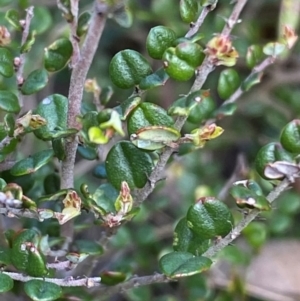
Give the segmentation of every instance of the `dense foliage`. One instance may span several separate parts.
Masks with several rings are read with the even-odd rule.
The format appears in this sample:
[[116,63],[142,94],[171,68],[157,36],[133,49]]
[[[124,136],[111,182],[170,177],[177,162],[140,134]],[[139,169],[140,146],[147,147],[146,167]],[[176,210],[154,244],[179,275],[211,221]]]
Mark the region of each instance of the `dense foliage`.
[[[0,0],[0,211],[1,215],[0,258],[0,298],[41,301],[50,300],[160,300],[250,300],[255,297],[265,300],[275,300],[271,287],[262,292],[248,285],[247,276],[237,271],[251,266],[251,261],[274,238],[297,236],[297,216],[300,210],[299,191],[300,118],[299,94],[300,68],[297,30],[299,23],[300,5],[298,0],[265,1],[169,0],[97,0],[93,1],[63,0],[54,1]],[[277,292],[276,300],[282,300],[286,292]],[[222,270],[220,263],[229,264],[227,271]]]

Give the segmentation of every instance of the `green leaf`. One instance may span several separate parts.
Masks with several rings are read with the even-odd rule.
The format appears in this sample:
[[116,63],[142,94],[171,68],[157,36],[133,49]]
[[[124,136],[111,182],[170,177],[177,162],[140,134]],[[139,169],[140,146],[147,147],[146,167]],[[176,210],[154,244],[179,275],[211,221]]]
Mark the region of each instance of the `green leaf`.
[[17,113],[20,111],[20,107],[17,96],[16,95],[9,91],[0,91],[0,109],[7,112],[12,113]]
[[21,46],[20,51],[21,54],[26,53],[28,53],[31,49],[34,43],[35,43],[35,39],[36,33],[37,32],[34,31],[30,32],[24,44]]
[[286,45],[278,42],[269,42],[271,43],[267,43],[263,48],[263,53],[267,55],[276,57],[277,56],[281,54],[286,49]]
[[60,178],[58,174],[56,173],[51,173],[45,177],[44,182],[44,189],[46,194],[52,194],[58,191],[59,191],[60,187]]
[[120,106],[122,113],[121,121],[122,120],[126,120],[130,113],[140,104],[142,100],[141,97],[137,96],[133,96],[126,99],[126,100],[122,102]]
[[187,23],[190,23],[196,21],[197,18],[199,13],[198,11],[199,9],[199,1],[193,0],[180,0],[180,5],[179,7],[180,11],[180,15],[183,21]]
[[48,282],[40,280],[31,280],[27,282],[26,282],[24,286],[25,293],[33,300],[36,301],[50,301],[58,299],[62,294],[62,290],[61,287],[53,283]]
[[36,153],[30,157],[27,158],[19,161],[15,163],[15,164],[10,171],[12,175],[17,176],[25,175],[28,174],[33,173],[46,164],[51,160],[54,155],[54,153],[52,149],[47,149],[49,150],[44,150],[40,152]]
[[98,154],[96,148],[94,148],[87,146],[81,146],[79,145],[77,149],[78,153],[85,159],[90,160],[96,160],[98,158]]
[[150,126],[139,129],[135,134],[131,134],[130,138],[133,144],[142,149],[149,150],[155,150],[160,149],[177,141],[181,137],[180,132],[173,128],[164,126]]
[[228,99],[235,91],[239,86],[240,84],[240,80],[239,75],[236,70],[227,68],[229,69],[227,69],[223,70],[220,74],[217,88],[219,96],[223,99]]
[[198,256],[204,253],[209,247],[209,240],[203,240],[199,235],[195,235],[188,226],[187,224],[187,220],[186,218],[182,218],[177,224],[174,230],[173,245],[174,252],[175,251],[188,252]]
[[133,22],[133,14],[128,5],[123,5],[118,8],[114,10],[112,18],[114,19],[116,23],[120,25],[122,27],[127,28],[131,27],[131,26]]
[[187,215],[187,223],[193,232],[198,235],[204,239],[210,239],[214,238],[218,236],[225,236],[233,229],[234,223],[232,215],[230,211],[226,205],[222,202],[212,197],[203,197],[194,205],[189,208]]
[[112,81],[118,87],[123,89],[127,89],[135,86],[139,84],[143,78],[152,73],[151,67],[147,60],[139,53],[136,51],[127,49],[117,53],[112,59],[110,63],[109,69],[109,73]]
[[300,152],[300,119],[294,119],[285,126],[281,132],[280,141],[282,145],[286,150],[290,152],[299,154]]
[[25,242],[34,242],[36,239],[38,235],[37,231],[36,231],[32,229],[23,229],[12,237],[12,243],[11,260],[12,264],[19,270],[23,272],[26,272],[28,265],[28,261],[29,253],[28,249],[24,247]]
[[9,291],[13,288],[14,282],[12,278],[7,275],[3,273],[0,273],[0,293],[4,293]]
[[232,116],[235,112],[237,109],[237,104],[235,103],[227,103],[229,104],[222,105],[214,112],[214,116],[218,117],[217,118],[217,119],[221,119],[225,116]]
[[4,76],[5,77],[11,77],[14,73],[14,67],[13,60],[14,60],[13,56],[9,50],[5,48],[0,47],[0,74]]
[[137,148],[130,142],[122,141],[113,146],[107,156],[106,161],[106,168],[108,179],[114,187],[118,190],[120,190],[122,181],[126,181],[131,189],[137,188],[141,188],[145,185],[152,170],[153,166],[152,160],[148,154],[142,151]]
[[100,100],[102,105],[106,105],[110,100],[113,95],[114,92],[111,86],[107,86],[101,89]]
[[7,11],[5,15],[5,19],[14,27],[14,29],[21,31],[22,30],[22,26],[20,24],[20,17],[18,11],[14,10],[15,9],[11,9]]
[[53,23],[52,16],[48,8],[41,6],[34,6],[34,15],[31,21],[30,26],[30,30],[36,32],[36,34],[41,34],[48,30],[52,25]]
[[107,177],[106,169],[105,168],[105,164],[103,163],[98,164],[95,168],[94,167],[93,174],[94,176],[101,179],[106,179]]
[[46,263],[45,256],[35,247],[31,247],[29,250],[28,259],[28,264],[26,269],[26,273],[31,276],[36,277],[41,277],[46,276],[49,272],[48,268],[46,267]]
[[196,43],[190,42],[184,42],[179,44],[175,47],[171,47],[166,50],[163,55],[164,67],[167,74],[172,78],[178,81],[186,81],[190,79],[194,75],[196,67],[200,66],[205,56],[200,45]]
[[64,138],[55,138],[57,139],[52,139],[52,147],[54,152],[54,156],[58,158],[61,161],[65,160],[66,156],[65,146],[65,142]]
[[107,285],[111,285],[109,286],[115,285],[122,282],[126,279],[126,274],[122,273],[123,272],[109,271],[104,271],[100,273],[101,281],[102,284]]
[[242,232],[247,241],[254,249],[258,251],[264,244],[266,242],[267,236],[267,230],[266,225],[260,222],[256,222],[254,221],[243,230]]
[[7,133],[9,137],[13,137],[14,136],[15,124],[15,119],[13,114],[11,113],[9,113],[5,115],[4,120],[5,127],[7,131]]
[[185,277],[193,275],[198,274],[210,268],[212,261],[208,258],[200,256],[201,257],[196,257],[192,254],[187,252],[173,252],[168,254],[167,254],[160,258],[159,263],[160,267],[164,274],[171,278],[178,278]]
[[147,76],[143,79],[141,81],[139,85],[139,88],[142,90],[148,90],[157,87],[165,85],[165,84],[169,78],[168,74],[165,72],[164,68],[160,68],[155,72]]
[[144,102],[139,105],[130,115],[127,122],[127,127],[129,135],[133,134],[142,128],[150,126],[162,126],[171,127],[174,125],[174,121],[172,117],[168,115],[164,109],[157,105],[148,102]]
[[152,58],[157,59],[162,59],[164,53],[167,48],[171,47],[173,43],[176,39],[176,33],[171,29],[167,27],[163,26],[156,26],[151,29],[148,34],[146,42],[146,46],[148,53]]
[[[3,266],[3,265],[7,266],[11,264],[11,258],[10,260],[11,255],[10,254],[11,250],[5,247],[0,246],[0,265]],[[0,274],[1,276],[1,272]],[[0,282],[1,284],[1,280]]]
[[259,45],[251,45],[247,50],[246,59],[246,63],[248,68],[252,69],[254,67],[260,62],[261,62],[264,56],[262,49],[263,48]]
[[75,244],[78,249],[79,252],[82,253],[86,253],[90,255],[102,255],[104,251],[102,246],[100,245],[96,242],[90,240],[86,240],[80,239],[82,240],[76,240]]
[[254,73],[250,75],[243,81],[241,85],[241,89],[244,91],[247,91],[255,85],[260,83],[262,78],[263,72],[258,72],[260,73]]
[[88,12],[84,12],[79,16],[78,21],[78,23],[76,33],[78,37],[80,37],[84,35],[87,31],[89,26],[89,22],[91,17],[91,14]]
[[95,191],[93,195],[91,197],[95,202],[97,206],[98,206],[106,212],[108,213],[111,212],[115,212],[115,205],[114,207],[115,202],[118,197],[119,193],[110,183],[104,183],[106,184],[101,184]]
[[55,72],[60,70],[64,68],[70,59],[72,55],[73,49],[72,44],[69,39],[65,38],[62,38],[57,40],[45,49],[44,60],[44,65],[47,71],[51,72]]
[[47,120],[47,124],[36,130],[34,132],[37,138],[44,140],[50,140],[54,137],[58,137],[61,131],[66,129],[67,125],[68,100],[66,97],[58,94],[54,94],[49,96],[41,101],[34,113],[39,115]]
[[280,161],[293,162],[293,156],[283,148],[281,144],[277,143],[270,143],[261,148],[256,157],[255,162],[255,166],[256,170],[260,176],[266,179],[268,179],[269,178],[265,176],[265,170],[268,164],[273,163],[277,161]]
[[48,81],[48,74],[46,70],[44,69],[39,69],[35,70],[29,74],[22,86],[21,89],[22,94],[27,95],[33,94],[41,90],[47,85]]

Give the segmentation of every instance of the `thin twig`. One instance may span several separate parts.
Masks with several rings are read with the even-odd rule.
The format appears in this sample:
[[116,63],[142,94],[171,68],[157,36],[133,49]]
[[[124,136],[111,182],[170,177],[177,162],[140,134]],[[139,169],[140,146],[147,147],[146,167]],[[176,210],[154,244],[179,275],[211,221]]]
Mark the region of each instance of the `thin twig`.
[[71,22],[70,23],[70,40],[72,44],[73,48],[73,52],[71,60],[70,67],[72,68],[76,65],[80,58],[79,39],[77,36],[77,29],[78,17],[78,13],[79,9],[78,8],[79,0],[71,0],[70,2],[71,8],[71,12],[73,17]]
[[[92,15],[89,27],[81,52],[80,58],[73,70],[71,75],[69,93],[68,99],[69,99],[68,115],[67,122],[68,128],[76,128],[79,126],[76,119],[80,112],[85,80],[98,46],[106,21],[106,15],[108,8],[106,4],[95,1]],[[74,187],[74,170],[75,160],[78,143],[75,137],[75,139],[66,142],[65,150],[66,152],[66,159],[62,162],[61,173],[61,189],[70,188]],[[70,221],[62,226],[61,233],[62,236],[66,237],[66,243],[72,241],[74,232],[73,221]]]
[[192,37],[192,36],[198,32],[204,21],[206,17],[209,13],[210,12],[216,7],[214,6],[208,6],[204,7],[199,16],[197,20],[186,34],[185,37],[188,38]]
[[[274,64],[276,58],[272,56],[270,56],[268,57],[258,65],[253,68],[249,76],[247,77],[249,78],[255,75],[256,74],[262,73],[266,68],[273,64]],[[231,97],[222,104],[222,106],[224,106],[228,104],[233,103],[245,92],[242,87],[241,85],[231,96]]]
[[74,279],[73,277],[68,277],[64,279],[54,278],[42,278],[27,276],[19,273],[2,271],[2,273],[7,275],[14,280],[15,280],[23,282],[27,282],[31,280],[39,280],[56,284],[60,286],[67,287],[79,287],[77,286],[93,287],[98,286],[101,280],[101,278],[99,277],[87,278]]
[[226,23],[223,29],[221,34],[227,36],[229,36],[231,32],[235,25],[239,22],[239,18],[240,14],[248,0],[237,0],[237,2],[229,18],[230,19],[227,19]]
[[[31,6],[26,9],[26,14],[25,23],[23,29],[22,39],[21,42],[21,46],[23,46],[26,42],[29,35],[30,25],[32,19],[34,15],[33,11],[35,7]],[[23,83],[24,79],[23,74],[26,54],[22,53],[19,58],[19,62],[17,68],[16,77],[17,83],[18,85]],[[19,93],[19,102],[21,108],[23,105],[23,97],[22,93]]]
[[[261,212],[260,210],[254,209],[250,212],[250,213],[245,216],[232,230],[227,236],[220,240],[214,245],[209,248],[202,256],[204,256],[212,259],[215,255],[225,247],[227,246],[241,234],[242,230],[246,228]],[[275,189],[271,191],[267,197],[267,200],[271,203],[280,196],[282,192],[283,192],[289,187],[290,183],[289,179],[284,179]]]

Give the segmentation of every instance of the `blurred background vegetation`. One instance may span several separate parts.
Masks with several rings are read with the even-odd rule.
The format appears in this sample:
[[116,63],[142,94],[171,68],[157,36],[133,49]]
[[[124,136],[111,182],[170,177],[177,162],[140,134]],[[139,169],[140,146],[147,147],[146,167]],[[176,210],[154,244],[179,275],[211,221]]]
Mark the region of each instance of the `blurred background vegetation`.
[[[175,156],[165,173],[167,180],[160,183],[155,191],[142,206],[142,210],[134,220],[123,227],[111,238],[104,256],[84,261],[75,271],[76,275],[94,275],[104,270],[115,270],[125,272],[128,277],[133,274],[147,275],[159,270],[157,263],[160,256],[172,248],[173,228],[192,203],[201,196],[218,196],[231,207],[237,221],[242,215],[226,192],[226,184],[230,178],[243,179],[252,178],[258,181],[267,192],[273,187],[256,174],[253,162],[260,147],[270,142],[277,141],[282,127],[291,120],[300,117],[300,43],[298,42],[289,55],[267,70],[260,85],[256,86],[238,100],[238,109],[234,115],[225,118],[218,123],[226,130],[220,138],[207,144],[205,148],[189,154]],[[221,261],[210,272],[181,280],[177,283],[154,285],[131,290],[120,296],[114,296],[110,300],[147,301],[250,300],[299,300],[300,265],[297,257],[300,251],[300,197],[300,182],[296,181],[292,190],[284,193],[275,203],[271,212],[262,216],[247,228],[240,239],[220,254]],[[188,24],[181,22],[177,0],[129,0],[128,4],[133,22],[130,29],[119,26],[114,20],[109,19],[88,77],[96,79],[102,88],[112,84],[108,76],[108,64],[115,53],[126,48],[137,50],[149,59],[155,69],[160,68],[161,62],[150,60],[145,49],[145,41],[150,28],[157,25],[164,25],[173,29],[180,38],[188,31]],[[250,72],[244,59],[248,46],[255,44],[261,45],[277,39],[280,27],[292,16],[283,11],[284,4],[293,1],[275,0],[249,1],[241,16],[243,21],[232,32],[233,42],[240,55],[236,69],[243,80]],[[21,15],[29,4],[35,6],[35,14],[32,25],[37,31],[36,41],[25,65],[25,74],[42,65],[43,49],[57,38],[68,35],[68,26],[56,7],[56,1],[34,1],[20,0],[11,2],[0,10],[0,23],[10,28],[4,19],[5,11],[10,7],[19,8]],[[26,177],[13,178],[8,172],[2,172],[1,177],[7,181],[21,184],[25,194],[34,199],[47,192],[47,175],[58,173],[58,168],[53,163]],[[55,92],[68,96],[70,72],[67,68],[51,76],[48,86],[36,95],[25,97],[24,111],[34,108],[45,97]],[[99,161],[89,161],[78,156],[76,168],[76,186],[87,182],[92,192],[105,180],[94,177],[93,172],[96,166],[102,163],[109,149],[117,141],[116,139],[101,149]],[[178,83],[170,79],[165,86],[148,92],[145,99],[167,108],[181,95],[188,92],[192,82]],[[204,46],[214,33],[220,32],[233,6],[228,4],[228,0],[220,0],[214,12],[209,15],[201,29],[205,37],[200,43]],[[59,227],[56,221],[40,223],[32,220],[13,221],[1,216],[2,228],[36,227],[53,237],[59,236]],[[90,215],[83,214],[76,220],[77,236],[96,240],[100,239],[99,227],[94,225]],[[44,143],[40,142],[32,135],[27,135],[18,151],[18,160],[46,147]],[[204,89],[209,89],[216,107],[223,103],[217,93],[217,81],[223,67],[219,67],[209,76]],[[77,291],[72,288],[67,295],[79,298],[74,300],[101,300],[96,291]],[[132,91],[114,88],[115,93],[107,107],[115,107],[128,97]],[[13,79],[0,78],[0,89],[8,86],[13,90],[17,88]],[[94,106],[91,95],[85,93],[82,112]],[[92,1],[80,1],[80,12],[90,9]],[[12,31],[12,47],[17,47],[20,37]],[[184,132],[196,128],[197,124],[187,123]],[[53,183],[54,190],[58,183]]]

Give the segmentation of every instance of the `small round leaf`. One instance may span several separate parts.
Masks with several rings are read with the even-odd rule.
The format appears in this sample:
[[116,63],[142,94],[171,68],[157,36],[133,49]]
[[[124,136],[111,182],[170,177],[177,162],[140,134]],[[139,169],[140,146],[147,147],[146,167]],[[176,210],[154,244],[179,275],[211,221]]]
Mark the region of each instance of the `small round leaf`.
[[300,119],[295,119],[287,124],[283,129],[281,135],[280,140],[283,147],[288,151],[294,153],[300,153]]
[[47,282],[40,280],[31,280],[27,282],[26,282],[24,286],[25,293],[33,300],[36,301],[50,301],[58,299],[62,294],[62,290],[61,287],[53,283]]
[[147,37],[146,43],[146,47],[149,55],[153,58],[156,59],[161,59],[163,55],[163,54],[167,48],[171,47],[176,38],[176,33],[171,29],[167,27],[163,26],[156,26],[151,29]]
[[[9,91],[0,91],[0,110],[2,110],[11,113],[17,113],[20,111],[20,107],[17,96],[13,93]],[[0,64],[1,66],[1,62]]]
[[119,52],[113,57],[110,63],[109,69],[109,73],[112,81],[118,87],[123,89],[127,89],[135,86],[139,84],[141,80],[152,72],[151,66],[145,58],[141,54],[136,51],[127,49]]
[[57,40],[53,43],[47,48],[45,49],[44,60],[44,65],[48,72],[55,72],[60,70],[64,68],[70,59],[72,54],[73,50],[72,44],[69,39],[65,38],[62,38]]
[[4,293],[10,291],[13,287],[14,283],[13,279],[8,276],[8,275],[1,273],[0,274],[0,293]]
[[52,149],[47,149],[49,150],[44,150],[40,152],[36,153],[30,157],[27,158],[19,161],[15,163],[15,164],[10,171],[12,175],[16,176],[20,176],[32,173],[34,172],[49,162],[54,155],[54,153]]
[[193,232],[198,235],[204,239],[211,239],[218,236],[225,236],[232,230],[234,223],[232,215],[230,211],[226,205],[222,202],[214,198],[210,197],[204,197],[199,200],[196,204],[190,207],[187,214],[187,223]]
[[226,99],[230,97],[240,85],[240,79],[238,73],[233,69],[226,69],[221,72],[221,73],[219,77],[218,84],[217,88],[219,96],[223,99]]
[[193,275],[198,274],[206,270],[211,266],[212,262],[209,258],[203,257],[201,256],[197,257],[190,253],[186,252],[174,252],[167,254],[162,257],[159,262],[160,267],[164,274],[171,278],[176,278],[189,276]]
[[11,77],[14,73],[14,69],[13,60],[14,60],[13,56],[9,50],[5,48],[0,47],[0,74],[4,76],[5,77]]
[[126,181],[131,189],[137,188],[141,188],[145,185],[152,170],[153,166],[152,160],[148,154],[140,150],[134,146],[131,142],[124,141],[120,142],[113,146],[107,156],[106,163],[106,169],[108,178],[112,185],[118,190],[120,190],[122,181]]
[[37,69],[39,70],[35,70],[29,74],[22,86],[21,89],[22,94],[27,95],[33,94],[41,90],[47,85],[48,81],[48,74],[46,70],[44,69]]

